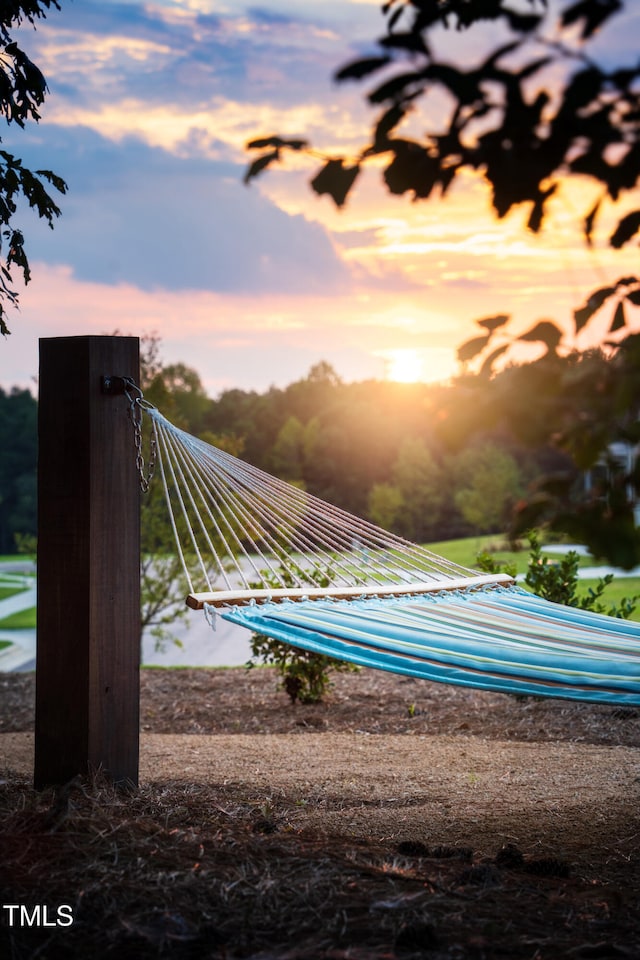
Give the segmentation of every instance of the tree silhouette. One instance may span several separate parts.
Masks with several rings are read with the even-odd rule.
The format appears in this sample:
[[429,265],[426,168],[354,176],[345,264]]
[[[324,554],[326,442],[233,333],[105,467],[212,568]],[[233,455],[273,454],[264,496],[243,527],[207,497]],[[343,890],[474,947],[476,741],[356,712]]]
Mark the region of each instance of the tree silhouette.
[[[480,172],[489,185],[493,210],[499,220],[521,204],[528,210],[527,228],[538,234],[545,220],[548,201],[568,178],[591,182],[597,193],[578,214],[586,244],[592,245],[599,217],[606,207],[633,196],[640,176],[640,64],[602,66],[589,51],[591,42],[612,17],[624,8],[621,0],[575,0],[548,7],[545,0],[527,0],[529,11],[515,12],[505,0],[388,0],[383,7],[387,32],[377,41],[381,54],[353,60],[335,73],[337,83],[375,80],[365,97],[375,115],[368,140],[354,156],[326,156],[310,183],[313,190],[343,206],[367,162],[381,166],[384,185],[391,194],[406,195],[415,201],[444,197],[464,172]],[[613,331],[626,324],[625,305],[640,306],[640,286],[635,278],[622,278],[613,287],[600,289],[575,314],[577,332],[610,297],[614,303]],[[251,141],[247,149],[261,151],[244,175],[247,183],[291,151],[316,153],[307,141],[273,135]],[[436,53],[443,40],[442,28],[479,38],[478,48],[486,45],[488,23],[494,47],[476,63],[469,63],[469,42],[459,50],[457,63]],[[640,208],[621,214],[607,241],[616,250],[635,239],[640,229]],[[562,332],[549,322],[530,329],[521,339],[538,340],[555,351]],[[465,345],[462,360],[469,360],[490,344],[492,329],[485,336]],[[428,105],[437,96],[439,109],[431,112]],[[419,127],[421,136],[409,135]]]
[[[623,8],[620,0],[581,0],[565,5],[554,22],[544,0],[527,0],[533,12],[527,15],[513,12],[503,0],[391,0],[382,6],[387,18],[387,34],[378,41],[385,55],[354,60],[334,74],[336,81],[361,80],[383,71],[385,79],[366,94],[369,105],[380,109],[374,121],[371,138],[355,158],[329,157],[310,184],[317,193],[327,193],[342,207],[364,163],[385,155],[383,177],[389,192],[426,200],[437,192],[444,196],[463,169],[481,170],[491,187],[494,211],[501,219],[517,204],[529,205],[528,227],[536,233],[544,220],[546,200],[556,191],[560,179],[568,175],[588,176],[601,187],[597,204],[584,212],[584,234],[590,240],[601,204],[635,187],[640,173],[640,115],[639,66],[604,69],[587,54],[587,43],[607,20]],[[438,26],[468,30],[488,21],[504,21],[514,38],[496,47],[478,66],[458,66],[436,57],[429,35]],[[417,101],[436,91],[445,90],[451,106],[443,123],[422,115],[428,126],[421,140],[397,134],[403,120],[416,111]],[[248,181],[281,157],[282,151],[308,149],[308,142],[273,136],[251,141],[249,149],[269,149],[252,163],[247,173]],[[640,228],[640,209],[623,216],[609,240],[617,248],[630,240]],[[552,75],[564,77],[551,93],[544,87]],[[607,156],[608,147],[619,147],[612,159]],[[410,69],[397,70],[406,61]]]
[[[21,273],[24,282],[28,283],[31,275],[22,231],[15,222],[18,201],[22,197],[52,229],[60,210],[46,188],[50,186],[62,194],[66,192],[66,183],[51,171],[43,169],[32,171],[25,167],[19,158],[0,147],[0,333],[6,335],[10,332],[7,326],[5,304],[16,306],[18,300],[14,272]],[[13,31],[25,21],[33,26],[52,8],[60,9],[58,0],[4,0],[0,6],[0,113],[8,124],[16,124],[23,129],[29,120],[38,121],[47,90],[46,80],[40,70],[28,57],[13,36]]]
[[[367,163],[381,170],[384,187],[392,194],[405,195],[416,202],[444,198],[463,174],[481,174],[489,188],[494,215],[500,219],[519,206],[527,210],[527,229],[538,234],[548,216],[548,201],[567,181],[590,185],[577,218],[586,246],[594,246],[602,224],[612,215],[616,221],[605,241],[614,250],[637,241],[640,230],[640,62],[612,65],[596,53],[596,36],[623,8],[622,0],[528,0],[514,9],[507,0],[387,0],[382,9],[387,25],[377,55],[357,58],[336,72],[336,82],[368,82],[366,101],[375,114],[366,143],[352,156],[325,156],[310,185],[342,208]],[[635,526],[633,502],[640,491],[640,459],[624,470],[611,452],[613,442],[636,448],[640,440],[640,335],[629,331],[629,313],[640,305],[640,280],[634,276],[625,276],[592,292],[574,312],[574,331],[579,334],[602,309],[613,309],[602,352],[574,357],[560,326],[544,317],[517,338],[508,333],[509,316],[502,314],[476,320],[481,331],[459,347],[458,356],[463,365],[480,364],[481,381],[487,382],[516,341],[541,343],[546,354],[518,378],[507,369],[495,391],[504,396],[504,411],[520,408],[519,392],[523,387],[526,407],[518,424],[511,424],[517,435],[531,433],[568,454],[574,466],[563,478],[543,477],[536,495],[519,506],[519,525],[545,521],[592,546],[595,552],[627,567],[640,562],[640,533]],[[273,135],[251,141],[247,149],[259,152],[246,171],[246,183],[293,151],[319,156],[306,141]],[[576,472],[599,468],[599,481],[588,491],[575,491]],[[546,390],[556,399],[556,418],[543,417]],[[526,379],[540,381],[541,390],[527,393]],[[429,109],[435,97],[439,109]]]

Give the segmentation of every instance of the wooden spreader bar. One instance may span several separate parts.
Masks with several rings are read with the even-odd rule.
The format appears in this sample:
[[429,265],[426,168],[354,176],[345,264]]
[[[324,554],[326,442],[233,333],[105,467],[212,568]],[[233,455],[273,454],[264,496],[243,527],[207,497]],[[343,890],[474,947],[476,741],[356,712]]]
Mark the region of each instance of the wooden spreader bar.
[[434,593],[494,585],[499,586],[513,585],[516,581],[507,574],[482,575],[412,583],[343,587],[317,587],[250,589],[242,589],[190,594],[186,599],[186,605],[195,610],[201,610],[206,604],[216,607],[249,605],[252,601],[257,603],[276,602],[287,600],[320,599],[329,598],[339,600],[355,599],[373,597]]

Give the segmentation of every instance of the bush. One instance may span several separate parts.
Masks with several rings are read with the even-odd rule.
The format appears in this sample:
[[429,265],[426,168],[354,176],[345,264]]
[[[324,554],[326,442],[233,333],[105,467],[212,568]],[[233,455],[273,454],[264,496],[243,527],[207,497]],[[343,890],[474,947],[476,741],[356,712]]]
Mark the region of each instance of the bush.
[[[281,679],[280,688],[285,690],[292,702],[320,703],[331,685],[330,672],[356,672],[359,668],[352,664],[299,648],[261,634],[254,634],[250,640],[252,659],[246,664],[249,669],[256,666],[257,661],[274,666]],[[331,582],[332,568],[305,570],[289,560],[281,560],[278,579],[271,571],[261,571],[264,582],[251,584],[252,588],[263,587],[265,583],[274,587],[295,587],[300,581],[318,586],[328,586]]]
[[[612,573],[600,578],[595,588],[590,588],[586,594],[578,594],[578,580],[579,558],[575,551],[570,551],[558,561],[543,555],[538,535],[531,531],[527,536],[530,552],[525,582],[533,593],[549,601],[624,619],[628,619],[633,613],[637,604],[638,596],[624,597],[619,604],[607,605],[601,600],[605,589],[614,579]],[[479,569],[489,573],[506,572],[515,577],[515,568],[508,564],[498,563],[486,551],[477,555],[476,561]]]
[[294,647],[261,634],[254,634],[251,640],[252,659],[247,666],[252,667],[256,658],[267,664],[274,665],[282,680],[280,686],[290,698],[292,703],[299,701],[303,703],[320,703],[331,685],[330,675],[331,671],[342,672],[350,672],[359,669],[354,665],[319,654]]

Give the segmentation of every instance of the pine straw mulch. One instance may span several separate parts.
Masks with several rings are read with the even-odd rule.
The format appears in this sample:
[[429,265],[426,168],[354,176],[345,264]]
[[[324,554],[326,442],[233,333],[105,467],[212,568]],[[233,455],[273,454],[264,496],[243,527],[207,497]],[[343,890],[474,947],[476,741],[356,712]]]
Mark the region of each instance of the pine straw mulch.
[[48,905],[50,921],[60,903],[72,906],[72,926],[12,927],[0,916],[0,956],[14,960],[100,957],[235,960],[408,960],[607,958],[640,956],[639,756],[640,710],[511,697],[433,685],[369,671],[337,676],[327,704],[290,706],[271,670],[143,670],[141,788],[131,793],[117,791],[99,779],[78,779],[61,790],[35,793],[30,785],[34,676],[0,675],[0,851],[0,904]]

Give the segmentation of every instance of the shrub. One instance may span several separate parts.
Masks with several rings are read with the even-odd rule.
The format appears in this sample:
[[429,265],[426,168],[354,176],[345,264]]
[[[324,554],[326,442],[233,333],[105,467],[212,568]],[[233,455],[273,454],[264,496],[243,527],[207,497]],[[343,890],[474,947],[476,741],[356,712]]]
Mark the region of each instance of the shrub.
[[[574,550],[557,560],[552,560],[543,554],[538,535],[531,531],[527,536],[530,552],[525,582],[533,593],[549,601],[624,619],[628,619],[633,613],[637,604],[638,596],[625,597],[617,604],[606,605],[602,599],[605,588],[615,579],[611,573],[599,578],[595,588],[591,587],[585,595],[578,592],[578,582],[579,556]],[[515,577],[515,566],[497,562],[487,551],[477,554],[476,561],[479,569],[489,573],[506,572]]]
[[[246,666],[250,669],[260,662],[274,666],[281,679],[281,686],[293,702],[320,703],[331,685],[330,672],[354,672],[358,670],[357,666],[320,654],[302,649],[261,634],[253,634],[250,643],[252,655]],[[318,567],[306,570],[289,560],[281,560],[278,577],[270,571],[261,571],[263,583],[251,583],[252,588],[263,587],[265,582],[272,587],[295,586],[301,582],[327,587],[331,582],[332,568],[322,569]]]

